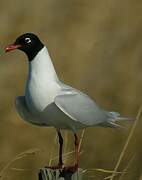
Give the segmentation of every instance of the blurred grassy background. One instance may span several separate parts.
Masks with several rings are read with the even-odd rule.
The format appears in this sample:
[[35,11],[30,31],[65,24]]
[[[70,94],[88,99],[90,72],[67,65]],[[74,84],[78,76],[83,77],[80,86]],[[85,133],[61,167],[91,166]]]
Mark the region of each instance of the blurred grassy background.
[[[139,0],[135,1],[91,0],[88,1],[84,0],[41,0],[8,1],[1,0],[0,7],[0,20],[1,24],[0,31],[0,44],[1,48],[14,41],[16,37],[25,32],[34,32],[41,38],[48,47],[58,74],[62,80],[71,85],[82,90],[91,96],[100,106],[109,110],[118,111],[124,115],[135,117],[142,102],[142,11],[142,1]],[[12,180],[37,179],[37,169],[46,165],[48,165],[50,154],[53,149],[51,147],[55,146],[53,156],[57,154],[56,147],[54,143],[55,135],[55,130],[51,128],[41,128],[35,127],[21,120],[16,111],[14,105],[15,96],[24,94],[24,86],[27,74],[27,64],[25,55],[18,51],[0,56],[0,112],[1,116],[0,121],[0,169],[17,154],[31,148],[39,148],[44,150],[36,156],[29,156],[12,165],[12,167],[30,169],[30,171],[15,171],[9,170],[5,178]],[[91,128],[86,130],[82,148],[85,152],[81,157],[81,168],[101,168],[113,170],[129,132],[131,125],[126,124],[129,126],[127,131],[122,130],[118,131],[112,129],[98,128]],[[124,169],[131,157],[135,155],[128,172],[123,179],[130,180],[135,180],[139,179],[142,172],[142,144],[141,139],[142,121],[140,120],[123,160],[120,166],[120,170]],[[92,179],[99,180],[104,178],[107,174],[95,172],[93,178],[89,177],[93,175],[89,173],[85,179]],[[65,148],[69,151],[73,149],[73,138],[69,132],[66,136],[68,140]],[[69,157],[67,163],[72,162]]]

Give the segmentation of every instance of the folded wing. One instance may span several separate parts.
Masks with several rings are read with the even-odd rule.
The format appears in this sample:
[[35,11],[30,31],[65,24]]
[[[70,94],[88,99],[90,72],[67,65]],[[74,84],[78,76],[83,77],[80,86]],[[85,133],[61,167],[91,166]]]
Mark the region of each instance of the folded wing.
[[73,94],[68,94],[60,95],[56,96],[54,100],[59,109],[63,111],[64,113],[74,120],[86,125],[89,126],[100,124],[108,121],[108,116],[107,112],[99,108],[93,100],[88,96],[82,93],[71,93]]

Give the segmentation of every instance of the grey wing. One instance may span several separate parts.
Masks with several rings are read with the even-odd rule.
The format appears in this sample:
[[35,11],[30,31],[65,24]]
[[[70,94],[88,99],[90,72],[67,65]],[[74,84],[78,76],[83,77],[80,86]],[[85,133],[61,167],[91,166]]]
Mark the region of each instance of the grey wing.
[[80,92],[81,91],[76,91],[78,92],[63,94],[56,96],[54,100],[59,109],[61,110],[67,115],[74,120],[79,122],[83,124],[88,126],[100,124],[106,122],[107,122],[108,116],[107,112],[99,108],[96,104],[90,97],[85,94]]

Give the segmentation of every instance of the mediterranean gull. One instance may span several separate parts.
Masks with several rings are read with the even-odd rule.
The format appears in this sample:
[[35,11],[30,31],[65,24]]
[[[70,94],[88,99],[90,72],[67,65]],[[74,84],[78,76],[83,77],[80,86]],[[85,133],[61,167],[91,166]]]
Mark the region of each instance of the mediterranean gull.
[[63,139],[60,130],[63,129],[71,130],[74,134],[75,142],[75,162],[73,166],[71,166],[73,171],[75,171],[78,169],[79,161],[79,140],[77,136],[77,130],[89,127],[96,126],[109,127],[116,128],[121,126],[115,123],[116,120],[127,119],[127,118],[120,117],[120,114],[116,112],[109,112],[100,108],[89,96],[78,90],[61,82],[58,77],[55,70],[48,52],[47,48],[34,33],[25,33],[17,38],[13,44],[7,46],[5,50],[7,52],[18,49],[25,52],[28,58],[29,69],[24,96],[20,96],[16,98],[16,108],[20,116],[26,121],[39,126],[51,126],[56,128],[58,134],[60,147],[59,150],[59,161],[58,165],[50,168],[55,168],[63,169],[62,153]]

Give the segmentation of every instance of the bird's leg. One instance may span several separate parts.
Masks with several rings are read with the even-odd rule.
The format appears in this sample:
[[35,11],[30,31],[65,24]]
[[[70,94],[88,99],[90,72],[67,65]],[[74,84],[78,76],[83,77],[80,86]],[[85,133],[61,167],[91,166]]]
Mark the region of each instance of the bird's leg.
[[78,168],[79,164],[79,140],[76,133],[75,135],[74,133],[75,140],[74,145],[75,143],[75,167]]
[[59,130],[56,132],[58,133],[59,141],[59,160],[58,164],[59,168],[62,168],[63,164],[62,156],[63,144],[63,139],[61,134]]
[[63,143],[63,139],[61,134],[59,130],[57,130],[59,141],[59,160],[58,165],[54,166],[46,166],[46,168],[49,168],[54,170],[58,169],[62,169],[63,165],[62,157]]
[[73,166],[68,166],[63,168],[63,174],[65,172],[69,172],[73,174],[74,173],[78,170],[79,164],[79,140],[76,133],[75,135],[74,133],[75,142],[74,140],[75,148],[75,162]]

